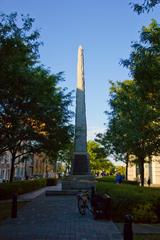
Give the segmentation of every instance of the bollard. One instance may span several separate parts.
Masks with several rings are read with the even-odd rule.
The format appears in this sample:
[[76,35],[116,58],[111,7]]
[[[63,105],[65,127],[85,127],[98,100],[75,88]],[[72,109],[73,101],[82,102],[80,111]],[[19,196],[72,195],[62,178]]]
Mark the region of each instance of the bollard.
[[132,225],[133,219],[132,215],[125,215],[124,230],[124,240],[133,240],[133,234]]
[[17,195],[15,194],[13,194],[12,199],[12,203],[11,214],[11,218],[16,218],[17,216]]
[[105,211],[105,215],[108,220],[111,220],[112,218],[112,200],[110,196],[106,194],[107,195],[104,195],[106,206]]
[[95,187],[93,185],[91,188],[91,205],[93,208],[93,201],[95,194]]

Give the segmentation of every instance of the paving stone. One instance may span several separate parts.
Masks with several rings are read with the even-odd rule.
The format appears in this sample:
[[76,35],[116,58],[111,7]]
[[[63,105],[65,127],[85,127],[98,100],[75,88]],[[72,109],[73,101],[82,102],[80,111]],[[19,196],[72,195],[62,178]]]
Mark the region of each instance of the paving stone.
[[78,211],[77,204],[77,200],[75,196],[46,196],[43,194],[38,197],[32,200],[32,202],[27,203],[23,208],[19,210],[17,219],[8,219],[3,222],[0,226],[0,240],[122,240],[122,236],[120,235],[119,231],[112,221],[106,221],[94,220],[89,210],[85,216],[81,216]]

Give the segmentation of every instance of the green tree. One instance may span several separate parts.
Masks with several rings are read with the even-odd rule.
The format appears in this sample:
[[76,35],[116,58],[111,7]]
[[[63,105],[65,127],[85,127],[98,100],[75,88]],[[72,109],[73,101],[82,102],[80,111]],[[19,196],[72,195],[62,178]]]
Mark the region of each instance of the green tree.
[[[135,42],[132,46],[132,51],[130,55],[129,59],[122,61],[122,64],[129,69],[134,80],[139,89],[140,95],[142,100],[144,104],[148,105],[153,115],[152,127],[152,131],[154,131],[155,139],[159,139],[160,120],[159,115],[160,117],[160,74],[159,70],[160,66],[160,27],[158,23],[153,19],[151,23],[148,27],[143,27],[140,36],[140,42]],[[159,144],[158,140],[155,146],[154,154],[159,154]]]
[[121,175],[125,175],[125,167],[120,165],[118,166],[116,166],[116,172],[120,173]]
[[113,164],[105,157],[107,157],[105,151],[104,152],[104,147],[97,142],[95,141],[90,140],[87,144],[87,150],[89,154],[90,163],[91,171],[95,174],[96,172],[105,171],[105,173],[109,174],[110,175],[114,173],[115,168]]
[[71,172],[71,162],[73,158],[73,140],[72,140],[65,149],[59,151],[57,160],[63,164],[64,164],[65,168],[64,172],[65,174],[65,175]]
[[107,128],[105,133],[101,134],[102,133],[97,134],[96,139],[97,142],[104,146],[105,151],[107,155],[109,155],[114,158],[115,161],[121,161],[125,163],[126,164],[126,168],[125,176],[127,180],[128,178],[128,173],[129,155],[129,148],[127,140],[126,141],[127,136],[122,132],[121,123],[118,119],[113,119],[109,121],[109,124]]
[[159,97],[160,75],[159,71],[160,63],[160,27],[158,23],[154,20],[152,20],[151,24],[147,27],[143,27],[141,32],[140,35],[140,41],[138,42],[134,42],[131,47],[132,47],[132,51],[130,55],[129,59],[123,60],[122,61],[123,66],[127,67],[129,69],[132,76],[141,90],[141,94],[144,100],[148,102],[154,108],[158,108],[160,102],[159,101]]
[[149,151],[151,155],[157,155],[160,151],[159,147],[160,145],[159,141],[160,129],[160,117],[159,119],[160,113],[160,75],[159,71],[160,65],[160,27],[158,23],[154,19],[148,27],[143,27],[140,36],[140,41],[132,43],[132,51],[128,60],[122,60],[122,64],[129,69],[134,80],[139,90],[139,95],[141,99],[142,104],[148,106],[148,112],[145,118],[149,119],[149,124],[147,125],[148,131],[148,138],[146,138],[145,145],[150,146],[150,150]]
[[134,80],[126,80],[126,81],[115,84],[112,83],[111,92],[111,98],[110,103],[111,107],[111,111],[109,114],[109,127],[103,137],[104,147],[110,147],[111,153],[120,154],[121,156],[126,155],[124,156],[134,155],[137,162],[139,166],[141,178],[141,183],[143,187],[144,181],[144,165],[145,159],[155,153],[155,147],[158,143],[159,139],[155,137],[155,129],[154,120],[157,113],[147,104],[143,100],[140,93],[139,88]]
[[64,148],[70,140],[72,133],[72,126],[70,125],[71,113],[68,109],[68,107],[71,102],[71,94],[65,92],[65,90],[59,87],[59,83],[62,79],[62,73],[56,75],[52,74],[42,66],[38,65],[39,57],[38,48],[40,44],[38,31],[32,31],[32,25],[34,20],[28,16],[21,16],[21,23],[18,24],[18,17],[16,13],[8,15],[0,14],[0,98],[0,151],[1,155],[5,151],[9,151],[12,157],[11,162],[11,170],[10,181],[12,181],[14,174],[14,166],[16,158],[32,152],[43,151],[52,158],[56,155],[59,150]]

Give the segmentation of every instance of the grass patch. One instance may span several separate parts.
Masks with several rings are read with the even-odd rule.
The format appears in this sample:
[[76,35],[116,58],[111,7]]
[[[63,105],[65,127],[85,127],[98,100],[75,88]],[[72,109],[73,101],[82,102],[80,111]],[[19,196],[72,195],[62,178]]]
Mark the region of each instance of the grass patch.
[[134,235],[134,236],[133,240],[159,240],[160,238],[160,234],[138,234]]
[[[99,182],[99,181],[102,182],[110,182],[115,183],[116,181],[115,182],[116,176],[112,175],[113,176],[107,176],[95,179]],[[136,181],[132,181],[123,179],[125,180],[121,181],[123,182],[121,183],[134,185],[138,185],[140,184]]]
[[[10,217],[11,217],[11,210],[12,204],[11,202],[8,202],[4,203],[0,203],[0,222],[1,222],[6,219]],[[18,209],[17,210],[21,208],[27,204],[27,202],[18,202],[17,205]]]
[[98,181],[103,182],[115,182],[115,176],[111,175],[113,176],[107,176],[95,179]]
[[[160,222],[160,192],[159,188],[150,188],[127,184],[116,184],[112,182],[102,181],[99,180],[96,185],[97,192],[101,194],[105,194],[106,193],[110,195],[112,199],[113,219],[115,221],[120,222],[124,222],[124,216],[127,214],[132,214],[134,218],[134,222],[149,223],[155,223]],[[151,213],[150,215],[148,214]]]

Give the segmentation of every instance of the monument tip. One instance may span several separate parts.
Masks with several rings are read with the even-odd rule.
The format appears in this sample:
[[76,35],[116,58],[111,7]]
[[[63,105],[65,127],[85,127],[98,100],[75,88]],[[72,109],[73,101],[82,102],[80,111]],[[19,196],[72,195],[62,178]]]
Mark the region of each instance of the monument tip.
[[79,49],[83,49],[82,44],[81,46],[80,44]]

